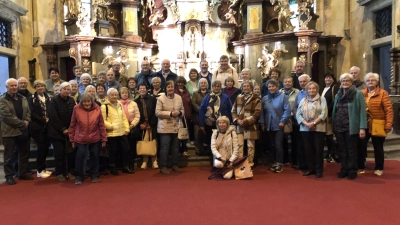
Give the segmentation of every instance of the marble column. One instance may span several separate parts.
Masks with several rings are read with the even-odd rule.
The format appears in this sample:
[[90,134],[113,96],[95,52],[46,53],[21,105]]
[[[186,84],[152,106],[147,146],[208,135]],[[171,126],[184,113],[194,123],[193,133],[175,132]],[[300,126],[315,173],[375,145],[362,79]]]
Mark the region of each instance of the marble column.
[[142,38],[138,35],[138,10],[139,2],[135,0],[119,0],[122,5],[122,16],[123,16],[122,20],[123,28],[122,37],[126,39],[127,40],[135,42],[142,42]]
[[321,36],[322,32],[316,32],[313,30],[301,30],[297,32],[295,32],[295,34],[298,38],[298,58],[299,58],[305,61],[306,68],[304,69],[305,73],[311,75],[312,63],[312,57],[314,53],[318,52],[319,48],[318,39],[319,36]]
[[74,35],[72,36],[67,36],[66,39],[70,44],[69,55],[70,57],[75,59],[76,65],[81,65],[83,68],[83,72],[86,73],[92,74],[91,50],[91,43],[95,37],[91,36],[82,36]]
[[247,16],[248,14],[247,24],[246,35],[244,35],[244,38],[251,38],[262,35],[263,34],[262,29],[262,20],[263,10],[262,6],[263,0],[248,0],[246,1],[247,5]]

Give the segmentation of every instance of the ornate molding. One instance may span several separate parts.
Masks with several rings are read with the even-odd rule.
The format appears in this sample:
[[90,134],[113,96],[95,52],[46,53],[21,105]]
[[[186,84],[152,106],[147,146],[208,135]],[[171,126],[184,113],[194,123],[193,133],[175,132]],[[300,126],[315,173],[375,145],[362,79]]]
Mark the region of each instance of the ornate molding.
[[399,84],[400,76],[400,48],[393,48],[390,50],[391,62],[391,82],[390,87],[391,91],[391,95],[400,95],[400,82]]
[[20,16],[25,16],[28,11],[28,10],[16,4],[11,1],[7,0],[0,0],[0,17],[11,22],[15,22]]

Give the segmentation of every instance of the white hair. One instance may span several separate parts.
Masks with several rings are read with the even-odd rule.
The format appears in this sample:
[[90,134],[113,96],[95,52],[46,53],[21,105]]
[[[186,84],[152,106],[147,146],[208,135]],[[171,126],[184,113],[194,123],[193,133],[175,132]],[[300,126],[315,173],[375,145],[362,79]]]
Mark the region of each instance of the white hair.
[[18,78],[17,82],[19,82],[23,80],[24,79],[27,83],[28,81],[25,77],[21,77],[19,78]]
[[311,78],[308,74],[304,74],[298,77],[299,80],[305,78],[308,82],[312,79]]
[[87,73],[83,73],[80,78],[80,82],[82,82],[83,78],[89,78],[90,82],[91,83],[92,83],[92,79],[91,75]]
[[118,94],[118,90],[114,88],[109,88],[107,91],[107,95],[109,95],[113,92],[117,92]]
[[250,76],[251,73],[249,68],[244,68],[241,72],[242,75],[244,72],[248,72]]
[[156,76],[157,77],[153,77],[151,80],[152,84],[154,80],[159,80],[157,81],[161,82],[161,79],[160,78]]
[[77,86],[78,84],[76,80],[70,80],[68,83],[72,85],[76,84]]
[[379,74],[370,72],[369,74],[368,72],[364,78],[365,83],[370,77],[371,77],[375,78],[378,83],[379,81]]
[[200,78],[198,83],[198,87],[200,87],[200,82],[204,80],[206,83],[207,90],[209,86],[208,81],[206,78]]
[[62,82],[64,83],[61,83],[60,88],[60,90],[67,86],[69,86],[70,89],[71,87],[70,83],[66,82]]
[[8,86],[11,81],[14,81],[18,83],[18,82],[19,81],[14,78],[10,78],[6,80],[5,85]]
[[345,73],[341,75],[340,78],[340,82],[342,82],[342,80],[347,78],[348,79],[352,82],[354,81],[354,79],[353,75],[352,75],[349,73]]

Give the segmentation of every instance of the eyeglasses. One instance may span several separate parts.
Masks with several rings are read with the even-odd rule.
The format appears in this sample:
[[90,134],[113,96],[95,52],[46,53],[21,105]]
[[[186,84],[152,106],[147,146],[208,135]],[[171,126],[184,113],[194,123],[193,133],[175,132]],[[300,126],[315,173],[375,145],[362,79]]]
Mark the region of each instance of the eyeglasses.
[[377,82],[377,80],[367,80],[366,82],[368,83],[373,82]]

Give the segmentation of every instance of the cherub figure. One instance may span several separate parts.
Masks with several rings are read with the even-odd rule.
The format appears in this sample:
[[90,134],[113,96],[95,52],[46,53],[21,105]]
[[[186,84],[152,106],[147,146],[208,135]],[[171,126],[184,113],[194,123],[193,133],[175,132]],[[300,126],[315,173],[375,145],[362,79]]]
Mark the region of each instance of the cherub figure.
[[233,24],[237,25],[237,24],[236,20],[234,16],[236,14],[236,10],[235,12],[231,7],[228,12],[224,15],[225,17],[225,19],[227,19],[229,24]]
[[154,14],[151,15],[149,19],[150,19],[151,22],[148,27],[157,26],[163,19],[164,21],[163,13],[157,10]]

